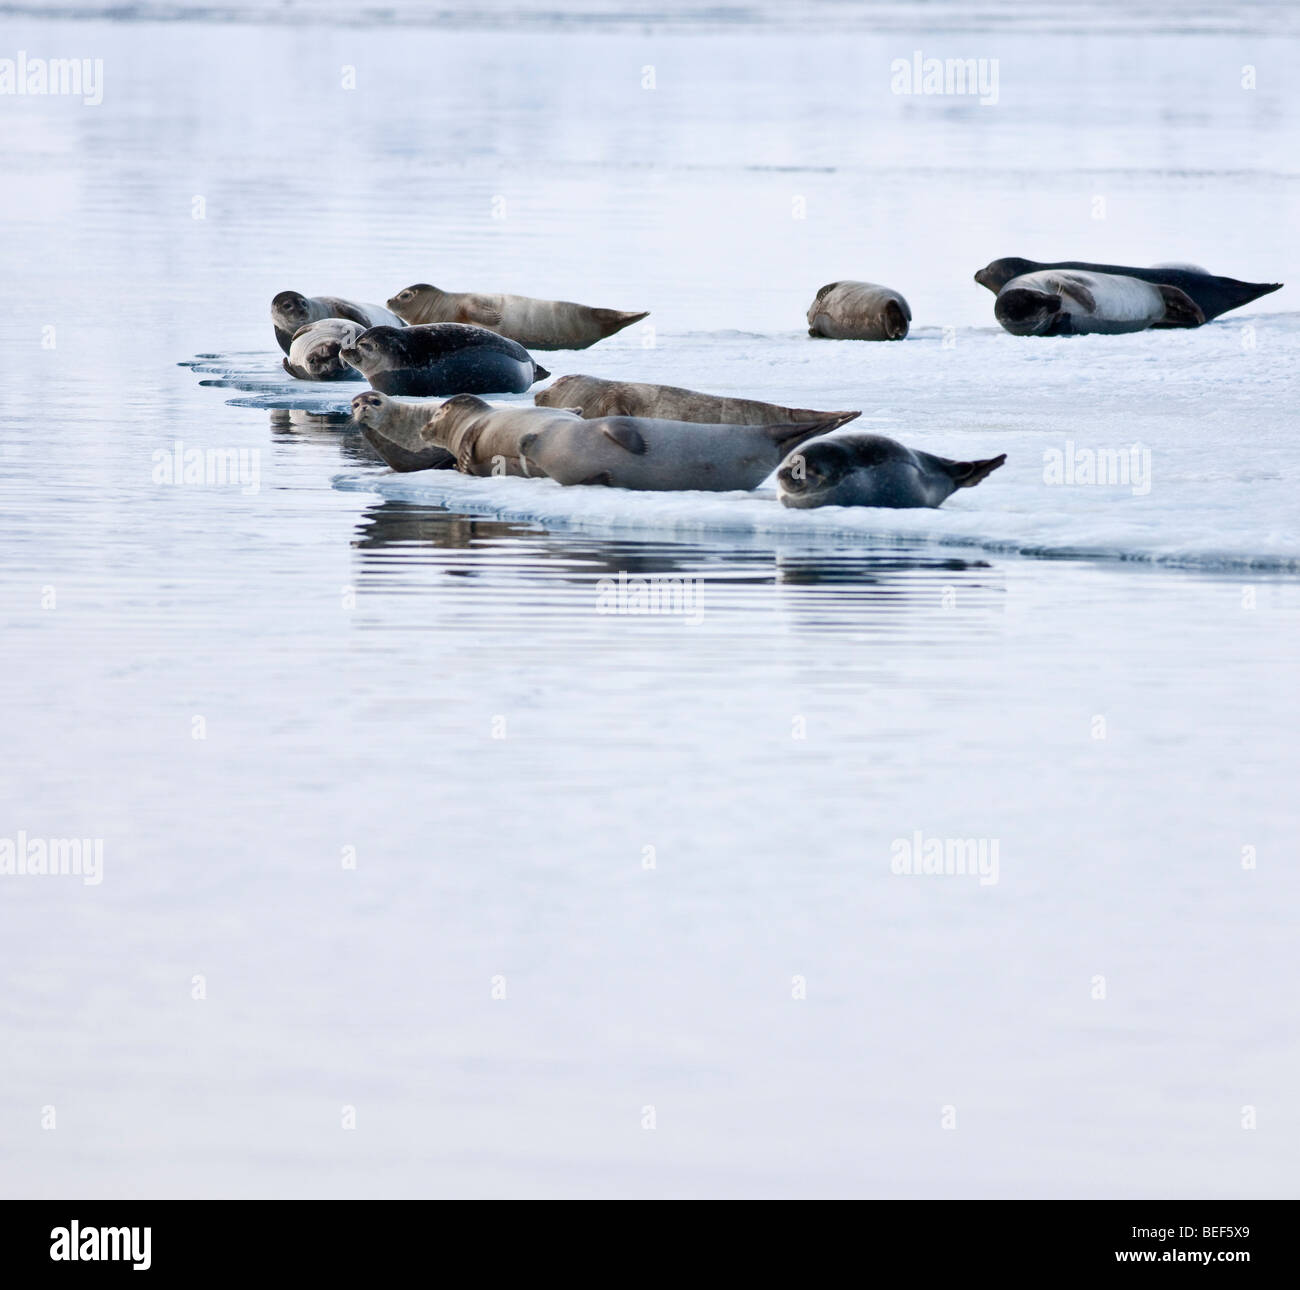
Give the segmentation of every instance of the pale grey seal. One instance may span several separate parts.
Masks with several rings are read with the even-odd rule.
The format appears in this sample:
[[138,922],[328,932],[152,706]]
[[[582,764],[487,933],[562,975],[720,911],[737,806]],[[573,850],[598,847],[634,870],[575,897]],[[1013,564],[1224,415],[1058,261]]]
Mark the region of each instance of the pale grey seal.
[[340,318],[360,323],[363,329],[379,325],[404,326],[403,321],[393,313],[377,305],[357,303],[349,300],[329,296],[307,297],[296,291],[282,291],[272,299],[271,316],[277,341],[287,354],[294,335],[303,325],[328,318]]
[[1143,281],[1133,277],[1068,270],[1046,270],[1011,279],[998,294],[994,312],[999,323],[1013,335],[1121,334],[1145,330],[1157,322],[1169,326],[1196,327],[1205,321],[1201,309],[1184,291],[1171,285]]
[[616,417],[585,419],[576,410],[532,407],[494,407],[473,396],[463,395],[447,400],[429,419],[424,436],[454,453],[460,470],[477,474],[543,474],[566,485],[595,484],[639,490],[728,491],[753,489],[767,477],[793,447],[844,424],[844,414],[815,421],[766,426],[688,423],[648,418]]
[[[1046,270],[1071,270],[1124,276],[1155,284],[1168,284],[1182,291],[1194,301],[1207,322],[1230,310],[1243,306],[1262,296],[1280,289],[1281,283],[1259,284],[1206,274],[1189,266],[1182,267],[1165,265],[1150,267],[1121,266],[1073,261],[1044,263],[1017,257],[1006,257],[993,261],[974,275],[976,282],[997,294],[1014,278]],[[1157,322],[1152,326],[1182,325]]]
[[336,318],[329,318],[305,325],[294,334],[287,356],[282,360],[285,371],[300,379],[320,381],[361,380],[360,373],[343,361],[340,355],[342,348],[352,345],[365,329],[361,324]]

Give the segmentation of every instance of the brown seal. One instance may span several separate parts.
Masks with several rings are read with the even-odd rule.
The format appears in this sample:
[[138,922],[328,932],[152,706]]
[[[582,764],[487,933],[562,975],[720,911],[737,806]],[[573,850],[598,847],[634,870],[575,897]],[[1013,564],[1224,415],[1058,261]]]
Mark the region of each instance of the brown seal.
[[352,422],[361,429],[364,437],[390,467],[399,472],[411,472],[432,469],[452,469],[455,465],[454,457],[446,450],[428,442],[423,435],[423,429],[436,405],[425,402],[403,402],[372,390],[352,398]]
[[409,324],[452,322],[479,326],[506,336],[532,350],[583,349],[648,316],[648,312],[629,312],[587,306],[567,301],[551,301],[515,295],[443,291],[428,284],[417,284],[402,290],[386,303]]
[[876,284],[854,281],[838,281],[821,287],[807,313],[810,336],[831,338],[881,341],[903,339],[907,334],[912,315],[907,302],[899,292]]
[[533,397],[537,406],[577,408],[586,419],[620,415],[709,424],[770,425],[838,417],[850,420],[861,414],[854,412],[829,412],[775,405],[749,399],[707,394],[678,387],[608,380],[584,375],[566,375]]

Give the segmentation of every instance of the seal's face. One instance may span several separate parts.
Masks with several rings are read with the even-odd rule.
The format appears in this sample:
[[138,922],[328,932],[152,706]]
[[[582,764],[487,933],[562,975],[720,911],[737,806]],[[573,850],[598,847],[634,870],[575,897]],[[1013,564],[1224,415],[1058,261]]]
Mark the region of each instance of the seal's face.
[[306,299],[302,294],[294,291],[285,291],[277,294],[272,300],[272,315],[274,320],[285,328],[293,330],[310,321],[311,312]]
[[364,373],[378,367],[383,357],[383,351],[378,339],[370,332],[381,329],[372,329],[357,337],[352,345],[342,347],[339,352],[342,360],[349,365]]
[[439,293],[436,288],[428,284],[415,284],[399,292],[387,301],[388,308],[409,323],[414,323],[427,320],[425,311]]
[[980,285],[996,294],[1009,282],[1014,278],[1033,271],[1034,265],[1021,257],[1005,257],[994,261],[974,274],[974,280]]
[[1013,286],[999,292],[995,306],[995,315],[1005,329],[1015,335],[1047,335],[1056,328],[1062,309],[1063,301],[1060,295],[1024,287]]
[[326,340],[315,345],[304,355],[303,364],[311,379],[320,380],[342,379],[347,373],[347,369],[340,358],[341,343],[337,340]]
[[354,397],[351,404],[354,423],[365,428],[378,428],[383,419],[386,400],[385,396],[372,390]]
[[810,498],[833,488],[853,469],[854,461],[852,453],[848,447],[830,439],[810,442],[788,456],[778,469],[777,476],[782,492],[798,498]]
[[425,441],[445,447],[449,444],[451,435],[472,416],[480,412],[490,410],[491,405],[474,395],[461,394],[450,397],[435,410],[420,432]]

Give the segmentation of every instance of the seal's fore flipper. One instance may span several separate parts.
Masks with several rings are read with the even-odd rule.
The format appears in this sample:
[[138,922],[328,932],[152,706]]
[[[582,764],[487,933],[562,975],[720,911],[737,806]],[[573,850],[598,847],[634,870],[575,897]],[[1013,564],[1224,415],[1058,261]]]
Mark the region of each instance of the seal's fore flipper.
[[1165,284],[1158,284],[1158,288],[1164,300],[1165,307],[1164,324],[1171,326],[1194,327],[1202,325],[1206,321],[1204,312],[1185,292],[1178,288]]
[[500,325],[503,317],[501,310],[486,297],[472,296],[464,302],[461,311],[465,323],[492,328]]
[[1058,274],[1061,294],[1068,297],[1075,302],[1086,312],[1090,314],[1096,313],[1096,299],[1083,280],[1067,273]]
[[610,418],[601,428],[601,433],[618,446],[635,455],[644,455],[646,451],[646,443],[639,431],[624,418]]

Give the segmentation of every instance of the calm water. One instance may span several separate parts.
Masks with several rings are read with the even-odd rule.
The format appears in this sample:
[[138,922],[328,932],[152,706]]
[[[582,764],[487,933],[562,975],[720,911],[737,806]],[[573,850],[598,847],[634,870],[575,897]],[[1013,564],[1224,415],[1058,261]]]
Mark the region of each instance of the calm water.
[[[1300,588],[1292,574],[1296,321],[1284,291],[1251,311],[1252,350],[1224,328],[1113,351],[1002,347],[972,270],[1000,253],[1197,260],[1257,281],[1295,278],[1296,39],[1267,38],[1267,7],[1214,35],[1091,6],[1070,34],[1017,26],[913,31],[897,5],[881,30],[619,28],[532,26],[520,32],[5,22],[10,51],[105,59],[105,103],[4,98],[0,411],[5,740],[1,837],[103,839],[103,882],[28,874],[0,879],[0,1187],[5,1195],[1265,1195],[1297,1190],[1295,864]],[[1008,469],[921,533],[655,533],[656,513],[629,531],[458,513],[397,488],[340,421],[280,408],[266,302],[286,286],[376,300],[421,279],[653,309],[653,347],[639,331],[549,365],[863,410],[928,447],[1008,449]],[[1146,530],[1035,487],[1043,435],[1104,433],[1154,441],[1160,468]],[[840,351],[798,344],[802,310],[820,282],[856,274],[904,286],[919,323],[916,344]],[[1002,60],[1000,105],[894,99],[887,65],[914,50]],[[1032,546],[1188,544],[1211,521],[1235,559],[1170,570],[1117,560],[1027,559],[978,546],[982,532]],[[652,618],[598,613],[602,580],[623,574],[692,579],[699,614]],[[155,483],[155,456],[177,444],[256,452],[256,486]],[[890,858],[917,836],[996,845],[997,878],[895,875]],[[937,377],[944,327],[959,338],[948,384]],[[1241,65],[1258,65],[1260,89],[1239,91]]]

